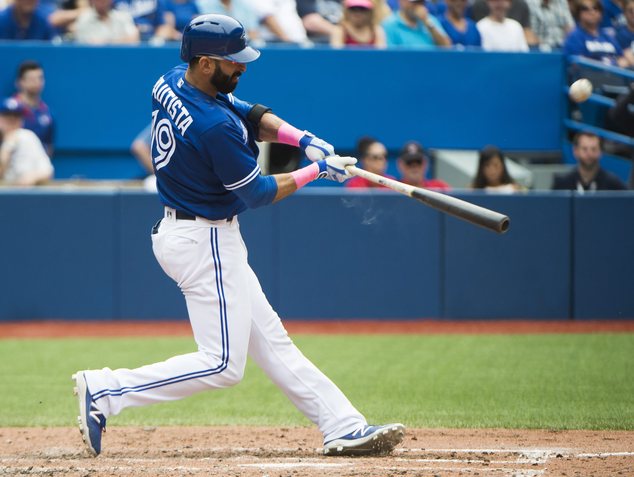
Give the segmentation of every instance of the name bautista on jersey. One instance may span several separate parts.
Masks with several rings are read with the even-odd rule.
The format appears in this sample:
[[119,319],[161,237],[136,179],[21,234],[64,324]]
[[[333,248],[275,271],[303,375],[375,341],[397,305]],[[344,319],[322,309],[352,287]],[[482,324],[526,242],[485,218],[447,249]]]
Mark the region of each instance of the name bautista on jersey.
[[154,86],[152,92],[153,98],[163,106],[165,110],[169,115],[182,136],[184,136],[187,129],[193,123],[193,119],[184,105],[167,83],[165,83],[164,77],[160,77]]

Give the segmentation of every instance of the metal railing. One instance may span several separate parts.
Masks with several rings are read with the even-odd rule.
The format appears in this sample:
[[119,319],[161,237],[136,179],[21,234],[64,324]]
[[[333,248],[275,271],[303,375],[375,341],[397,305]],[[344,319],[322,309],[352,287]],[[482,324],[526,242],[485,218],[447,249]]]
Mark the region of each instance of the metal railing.
[[[577,131],[581,130],[591,132],[602,138],[634,147],[634,138],[617,132],[606,129],[604,127],[574,120],[566,116],[563,120],[564,127],[570,130]],[[627,80],[634,81],[634,71],[606,64],[580,56],[571,56],[568,61],[571,68],[584,68],[600,72],[608,76],[623,78]],[[588,98],[587,102],[593,104],[608,108],[614,107],[616,103],[615,99],[600,93],[605,92],[600,89]],[[567,95],[569,91],[569,87],[564,85],[564,93]],[[624,80],[623,89],[627,90]],[[614,89],[613,85],[607,89]]]

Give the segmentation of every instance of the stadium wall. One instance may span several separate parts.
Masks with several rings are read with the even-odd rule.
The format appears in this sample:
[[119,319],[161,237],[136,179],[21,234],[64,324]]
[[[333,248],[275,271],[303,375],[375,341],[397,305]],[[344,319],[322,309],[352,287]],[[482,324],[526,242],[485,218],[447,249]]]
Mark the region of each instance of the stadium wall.
[[[458,196],[509,215],[512,219],[510,231],[502,236],[457,220],[388,191],[354,191],[330,188],[305,190],[273,206],[245,213],[239,219],[250,254],[249,259],[275,309],[286,319],[406,319],[429,318],[454,319],[634,319],[634,296],[631,292],[634,226],[628,218],[634,216],[634,193],[605,193],[582,197],[569,192],[502,196],[471,193]],[[110,188],[98,191],[40,189],[23,190],[0,190],[0,248],[4,251],[0,277],[0,320],[67,319],[123,320],[136,319],[186,319],[184,300],[175,284],[166,277],[153,257],[149,231],[162,213],[156,194]]]
[[[306,128],[333,143],[339,150],[352,151],[358,138],[368,134],[377,136],[394,152],[406,141],[416,138],[429,148],[477,149],[491,143],[510,151],[560,151],[562,142],[562,115],[567,102],[564,92],[564,57],[558,53],[488,53],[472,51],[309,49],[279,47],[264,49],[260,60],[249,65],[236,94],[243,99],[271,106],[275,113],[301,128]],[[133,138],[151,119],[150,91],[158,77],[179,62],[177,46],[121,46],[99,47],[6,42],[0,45],[0,61],[4,73],[0,78],[0,94],[9,95],[14,91],[14,73],[21,60],[34,59],[43,64],[47,81],[44,96],[56,119],[56,178],[129,178],[144,175],[128,151]]]

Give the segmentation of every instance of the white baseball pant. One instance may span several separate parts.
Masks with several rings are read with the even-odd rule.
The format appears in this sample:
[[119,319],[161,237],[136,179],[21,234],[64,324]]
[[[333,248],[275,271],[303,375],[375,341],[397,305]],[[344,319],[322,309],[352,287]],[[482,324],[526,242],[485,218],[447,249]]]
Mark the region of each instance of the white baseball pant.
[[349,433],[365,424],[366,420],[354,407],[337,386],[312,364],[299,350],[288,336],[279,317],[269,304],[254,273],[247,262],[247,251],[240,233],[237,216],[232,221],[186,220],[176,220],[173,210],[166,208],[166,215],[152,235],[154,254],[165,272],[177,282],[185,297],[191,324],[198,351],[135,369],[105,369],[86,372],[88,387],[97,405],[106,417],[119,414],[124,408],[180,399],[200,391],[228,387],[241,382],[248,354],[289,398],[302,413],[318,426],[326,441]]

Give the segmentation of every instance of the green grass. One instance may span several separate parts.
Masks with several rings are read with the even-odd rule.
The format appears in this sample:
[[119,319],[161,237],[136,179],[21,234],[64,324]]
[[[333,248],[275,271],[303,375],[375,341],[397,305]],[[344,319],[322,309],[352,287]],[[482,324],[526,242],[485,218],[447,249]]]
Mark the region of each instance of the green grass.
[[[485,427],[575,429],[634,429],[634,334],[594,334],[588,335],[358,336],[297,336],[294,340],[307,356],[341,387],[355,405],[373,422],[401,421],[410,427]],[[193,340],[187,338],[112,339],[0,340],[0,426],[66,426],[75,424],[76,403],[71,391],[70,375],[77,369],[108,367],[135,367],[193,350]],[[244,382],[231,389],[201,393],[181,401],[127,410],[109,420],[109,425],[213,425],[232,424],[304,426],[310,424],[253,363],[249,362]]]

